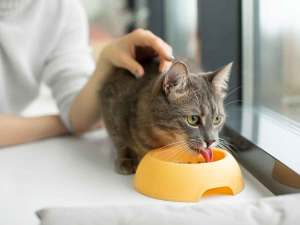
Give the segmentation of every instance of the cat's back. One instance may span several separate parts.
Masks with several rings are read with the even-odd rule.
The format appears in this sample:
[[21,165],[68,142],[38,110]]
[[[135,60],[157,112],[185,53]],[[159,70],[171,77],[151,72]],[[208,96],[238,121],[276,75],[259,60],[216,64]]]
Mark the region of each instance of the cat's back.
[[137,92],[141,89],[147,88],[150,84],[159,74],[158,69],[158,64],[155,60],[148,62],[142,64],[145,71],[144,76],[140,78],[137,78],[127,70],[119,68],[114,68],[110,74],[109,74],[104,82],[102,90],[100,92],[100,97],[105,99],[114,98],[116,101],[119,97],[122,98],[136,95]]
[[103,84],[102,89],[100,92],[101,109],[101,113],[106,124],[109,126],[107,123],[118,123],[122,122],[127,118],[132,115],[129,114],[135,111],[135,104],[137,100],[143,93],[147,93],[147,89],[150,90],[153,83],[159,77],[158,66],[159,66],[158,62],[153,60],[142,64],[145,72],[143,77],[137,78],[132,74],[125,69],[115,68],[107,77]]

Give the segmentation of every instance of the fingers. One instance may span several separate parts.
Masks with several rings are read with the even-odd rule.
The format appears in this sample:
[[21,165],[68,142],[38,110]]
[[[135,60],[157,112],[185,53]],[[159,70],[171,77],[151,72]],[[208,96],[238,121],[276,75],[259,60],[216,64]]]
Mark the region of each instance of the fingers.
[[163,59],[170,61],[174,59],[172,52],[172,48],[166,43],[163,40],[156,36],[150,31],[145,30],[141,29],[138,29],[132,33],[133,37],[133,42],[135,45],[139,45],[148,46],[154,49],[162,60]]
[[135,49],[134,55],[135,57],[138,62],[142,62],[148,59],[150,59],[158,56],[158,55],[153,49],[153,48],[146,46],[148,47],[136,46]]
[[172,64],[172,63],[171,61],[167,61],[162,59],[160,61],[159,70],[162,74],[163,73],[167,72],[170,68]]
[[137,77],[139,77],[143,76],[144,72],[144,70],[142,66],[130,55],[125,55],[125,54],[119,57],[121,58],[120,60],[121,62],[120,67],[124,68],[128,70]]

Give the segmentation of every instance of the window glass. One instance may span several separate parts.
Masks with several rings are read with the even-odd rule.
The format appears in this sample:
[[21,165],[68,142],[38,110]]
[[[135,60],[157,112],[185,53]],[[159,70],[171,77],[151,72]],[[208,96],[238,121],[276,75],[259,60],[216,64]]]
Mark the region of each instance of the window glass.
[[300,40],[300,20],[298,18],[300,14],[300,2],[295,0],[278,1],[268,0],[256,1],[257,7],[257,15],[254,19],[254,24],[256,27],[255,41],[256,43],[254,53],[256,59],[255,68],[255,90],[257,90],[255,98],[257,104],[267,107],[295,121],[300,122]]
[[300,2],[295,0],[278,1],[268,0],[261,1],[243,0],[243,25],[242,29],[243,45],[243,83],[242,87],[243,91],[243,113],[242,134],[254,143],[285,164],[300,174],[300,154],[297,147],[300,143],[300,62],[300,21],[297,19],[300,14]]

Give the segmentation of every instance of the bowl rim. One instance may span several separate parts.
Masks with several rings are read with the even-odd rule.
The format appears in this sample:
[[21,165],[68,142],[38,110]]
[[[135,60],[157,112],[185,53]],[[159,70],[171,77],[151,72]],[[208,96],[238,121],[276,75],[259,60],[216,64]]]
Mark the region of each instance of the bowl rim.
[[160,149],[155,149],[150,151],[147,155],[153,159],[166,164],[173,164],[187,166],[208,166],[214,164],[219,163],[223,161],[229,157],[230,155],[228,151],[227,150],[216,147],[213,147],[213,151],[218,151],[224,153],[224,157],[221,159],[214,161],[210,162],[198,163],[181,163],[169,161],[166,161],[153,156],[154,152],[152,152]]

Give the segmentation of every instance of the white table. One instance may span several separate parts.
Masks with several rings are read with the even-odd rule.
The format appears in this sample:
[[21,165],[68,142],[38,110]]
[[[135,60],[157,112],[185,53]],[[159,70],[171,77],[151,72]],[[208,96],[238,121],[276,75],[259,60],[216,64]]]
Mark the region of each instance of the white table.
[[[111,146],[105,131],[100,131],[94,132],[79,138],[73,137],[63,137],[12,147],[0,149],[0,225],[38,225],[38,220],[34,214],[36,210],[46,207],[69,206],[89,206],[93,205],[150,203],[161,204],[165,204],[166,202],[146,197],[134,191],[132,183],[133,176],[124,176],[116,174],[113,169],[113,160]],[[235,196],[221,196],[202,199],[196,204],[200,204],[204,201],[238,201],[242,199],[255,199],[273,195],[268,190],[246,171],[243,168],[243,172],[246,184],[245,189],[239,194]],[[191,203],[171,203],[174,204],[193,204]]]

